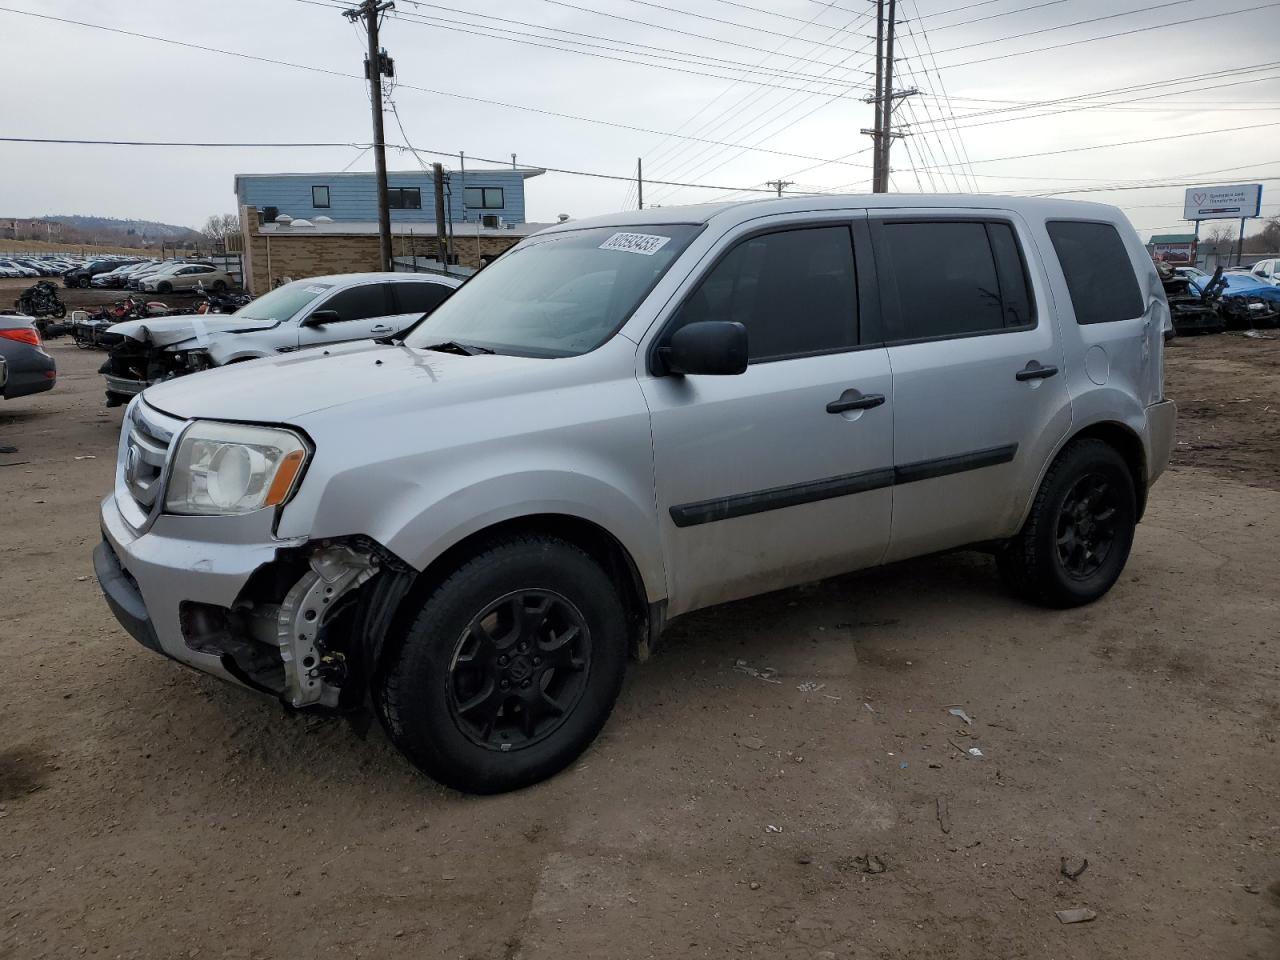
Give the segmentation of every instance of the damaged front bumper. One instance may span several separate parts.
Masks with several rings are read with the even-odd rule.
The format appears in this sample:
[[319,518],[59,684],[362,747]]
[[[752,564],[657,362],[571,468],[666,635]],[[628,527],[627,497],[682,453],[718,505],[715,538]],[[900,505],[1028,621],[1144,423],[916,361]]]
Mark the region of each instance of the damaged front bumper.
[[366,539],[319,542],[274,539],[270,510],[235,518],[159,515],[143,532],[137,532],[126,520],[112,494],[101,503],[102,541],[94,551],[95,573],[112,612],[129,633],[143,645],[198,670],[274,696],[293,707],[339,707],[363,696],[356,686],[364,653],[365,621],[386,622],[380,611],[371,612],[360,602],[365,584],[385,571],[384,579],[408,581],[410,570]]
[[108,357],[99,369],[104,378],[108,405],[116,406],[127,402],[151,385],[213,367],[207,352],[201,349],[171,350],[122,336],[110,349]]

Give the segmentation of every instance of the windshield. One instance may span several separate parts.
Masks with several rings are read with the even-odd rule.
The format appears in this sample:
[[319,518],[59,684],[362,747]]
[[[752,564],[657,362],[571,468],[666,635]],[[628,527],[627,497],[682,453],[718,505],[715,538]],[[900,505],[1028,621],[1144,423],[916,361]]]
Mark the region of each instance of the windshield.
[[293,282],[277,288],[265,294],[236,311],[234,316],[246,319],[281,322],[289,318],[332,288],[332,284],[319,283],[303,280]]
[[445,342],[455,342],[519,356],[550,357],[576,356],[593,350],[612,337],[701,228],[694,224],[593,228],[535,237],[478,273],[416,327],[405,340],[408,346],[422,348]]

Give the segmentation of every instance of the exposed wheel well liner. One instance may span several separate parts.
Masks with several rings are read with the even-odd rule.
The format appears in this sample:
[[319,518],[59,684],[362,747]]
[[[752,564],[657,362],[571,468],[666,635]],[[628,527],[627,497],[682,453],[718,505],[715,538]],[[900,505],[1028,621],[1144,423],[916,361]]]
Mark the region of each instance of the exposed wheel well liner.
[[1115,421],[1104,421],[1087,426],[1075,434],[1071,439],[1086,438],[1096,438],[1105,442],[1119,452],[1129,469],[1133,480],[1137,504],[1137,519],[1141,521],[1147,501],[1146,460],[1144,448],[1140,437],[1129,427]]
[[428,594],[461,565],[497,541],[530,534],[554,537],[579,547],[598,563],[617,587],[623,607],[633,627],[631,646],[633,654],[641,655],[649,636],[649,622],[651,611],[638,567],[626,549],[610,532],[590,521],[569,515],[555,514],[537,514],[510,519],[478,531],[455,544],[435,559],[419,574],[401,602],[378,659],[385,662],[389,652],[399,646],[409,625],[423,605]]

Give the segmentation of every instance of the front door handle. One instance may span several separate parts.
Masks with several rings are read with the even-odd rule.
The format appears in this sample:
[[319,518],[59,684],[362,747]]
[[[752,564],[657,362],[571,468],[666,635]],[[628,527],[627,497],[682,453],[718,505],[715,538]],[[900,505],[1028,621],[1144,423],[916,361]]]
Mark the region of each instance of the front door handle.
[[852,388],[843,392],[838,400],[829,402],[826,406],[826,411],[831,414],[836,414],[848,411],[870,409],[882,405],[885,401],[885,396],[881,394],[863,394],[856,389]]
[[1059,371],[1057,366],[1049,365],[1041,365],[1037,360],[1030,360],[1024,368],[1015,374],[1016,380],[1020,382],[1038,379],[1045,379],[1056,375]]
[[392,332],[392,328],[388,326],[379,324],[372,327],[370,332],[381,334],[389,333]]

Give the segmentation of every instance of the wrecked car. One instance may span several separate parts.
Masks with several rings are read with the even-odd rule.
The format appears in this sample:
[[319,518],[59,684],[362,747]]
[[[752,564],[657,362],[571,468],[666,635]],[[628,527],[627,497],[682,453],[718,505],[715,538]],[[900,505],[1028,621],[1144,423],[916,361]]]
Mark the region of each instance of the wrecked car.
[[1185,274],[1184,269],[1175,269],[1164,263],[1157,263],[1157,268],[1166,297],[1170,313],[1172,330],[1181,335],[1192,333],[1221,333],[1225,328],[1225,321],[1217,305],[1217,298],[1204,292],[1205,289],[1213,289],[1213,281],[1202,286],[1196,284],[1195,279]]
[[156,653],[302,709],[374,710],[397,748],[426,773],[461,790],[492,793],[532,784],[572,764],[603,727],[619,694],[628,655],[645,660],[673,617],[834,574],[966,546],[991,552],[1010,589],[1040,606],[1070,608],[1102,598],[1122,574],[1151,485],[1167,466],[1177,412],[1161,385],[1167,303],[1154,267],[1125,215],[1112,206],[1030,198],[877,196],[792,198],[648,210],[567,222],[529,237],[489,265],[406,335],[232,365],[151,386],[125,412],[113,490],[102,502],[94,568],[110,609],[133,637]]
[[122,405],[150,385],[211,368],[312,347],[395,335],[443,302],[461,282],[458,278],[427,274],[367,273],[325,276],[287,283],[252,301],[231,314],[193,314],[135,319],[111,326],[99,339],[113,344],[108,358],[99,370],[105,380],[108,406]]

